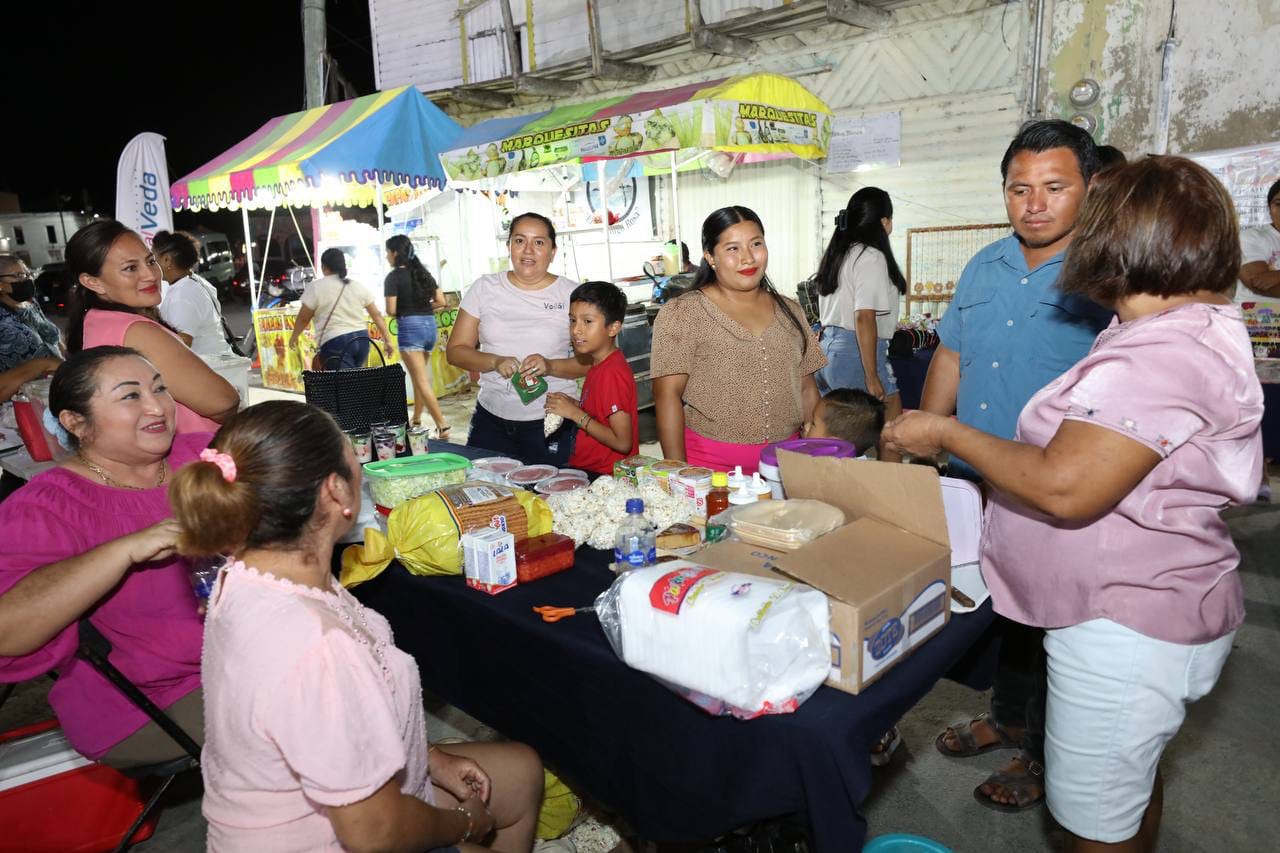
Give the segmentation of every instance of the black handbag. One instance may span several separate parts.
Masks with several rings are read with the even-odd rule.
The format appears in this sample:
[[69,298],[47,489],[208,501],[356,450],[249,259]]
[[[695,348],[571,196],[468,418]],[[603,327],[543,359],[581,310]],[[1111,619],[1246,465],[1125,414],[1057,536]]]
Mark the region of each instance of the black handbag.
[[384,363],[380,366],[343,370],[304,370],[302,374],[306,402],[330,413],[344,431],[368,431],[371,423],[382,422],[397,424],[408,423],[405,371],[400,364],[387,364],[381,349],[376,342],[369,341]]

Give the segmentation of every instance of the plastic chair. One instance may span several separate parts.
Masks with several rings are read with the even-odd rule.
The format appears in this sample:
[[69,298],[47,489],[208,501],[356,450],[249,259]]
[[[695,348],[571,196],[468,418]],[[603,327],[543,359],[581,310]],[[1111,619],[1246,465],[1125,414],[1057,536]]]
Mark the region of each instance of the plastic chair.
[[126,678],[108,659],[111,649],[110,643],[87,618],[78,622],[79,642],[77,654],[108,680],[139,708],[183,749],[186,755],[164,762],[119,770],[122,774],[134,778],[156,777],[161,780],[138,816],[115,848],[116,853],[127,850],[131,846],[133,837],[147,820],[153,810],[176,777],[181,773],[200,767],[200,746],[161,709],[157,706],[135,685]]
[[924,837],[909,834],[895,833],[878,837],[868,842],[863,848],[863,853],[954,853],[951,849],[940,843]]

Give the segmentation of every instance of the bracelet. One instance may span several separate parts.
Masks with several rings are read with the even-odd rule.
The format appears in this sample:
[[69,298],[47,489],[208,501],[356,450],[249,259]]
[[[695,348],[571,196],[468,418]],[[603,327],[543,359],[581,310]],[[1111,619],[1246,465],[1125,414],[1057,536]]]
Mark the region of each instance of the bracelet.
[[462,813],[467,819],[467,826],[463,836],[459,839],[458,843],[466,843],[470,840],[474,827],[473,817],[470,812],[466,810],[462,805],[455,807],[455,811]]
[[585,431],[588,425],[592,419],[590,415],[584,412],[584,414],[578,425],[580,429]]

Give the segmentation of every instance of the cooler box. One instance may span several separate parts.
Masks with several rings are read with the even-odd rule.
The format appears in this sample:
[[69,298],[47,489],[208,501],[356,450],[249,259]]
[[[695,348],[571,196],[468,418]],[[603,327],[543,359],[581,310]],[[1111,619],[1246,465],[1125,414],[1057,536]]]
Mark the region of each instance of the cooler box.
[[229,382],[239,392],[241,403],[241,408],[248,406],[249,392],[249,376],[252,360],[231,354],[217,356],[200,356],[213,370]]
[[[0,853],[63,853],[113,850],[146,803],[139,782],[78,754],[69,744],[54,720],[0,733]],[[159,813],[157,808],[133,837],[136,843],[152,836]]]

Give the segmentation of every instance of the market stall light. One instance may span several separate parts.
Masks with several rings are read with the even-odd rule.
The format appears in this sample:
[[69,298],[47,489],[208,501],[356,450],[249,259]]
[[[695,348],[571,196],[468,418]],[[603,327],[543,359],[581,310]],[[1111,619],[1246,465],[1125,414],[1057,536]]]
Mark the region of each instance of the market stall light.
[[1097,127],[1097,121],[1091,114],[1085,113],[1075,113],[1069,120],[1071,124],[1086,131],[1088,134],[1093,134]]
[[1094,79],[1084,78],[1075,83],[1069,92],[1069,98],[1072,104],[1079,108],[1090,106],[1098,100],[1100,93],[1100,86]]

